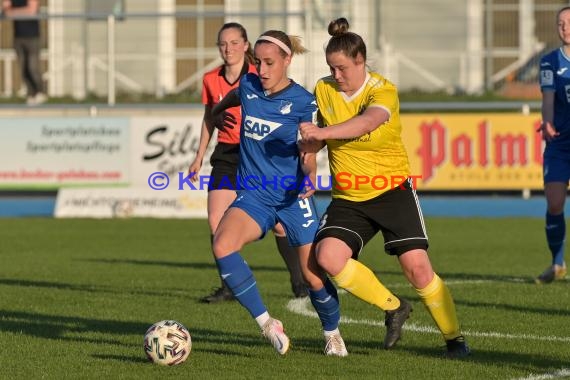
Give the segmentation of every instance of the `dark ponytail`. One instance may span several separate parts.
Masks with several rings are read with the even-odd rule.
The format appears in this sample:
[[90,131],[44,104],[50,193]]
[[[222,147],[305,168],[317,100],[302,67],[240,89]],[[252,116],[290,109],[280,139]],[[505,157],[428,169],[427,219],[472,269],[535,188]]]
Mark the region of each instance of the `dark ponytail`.
[[366,62],[366,46],[362,38],[357,34],[349,31],[349,24],[346,18],[342,17],[330,22],[328,28],[328,32],[331,36],[324,53],[329,54],[337,52],[342,52],[347,56],[355,60],[359,54]]

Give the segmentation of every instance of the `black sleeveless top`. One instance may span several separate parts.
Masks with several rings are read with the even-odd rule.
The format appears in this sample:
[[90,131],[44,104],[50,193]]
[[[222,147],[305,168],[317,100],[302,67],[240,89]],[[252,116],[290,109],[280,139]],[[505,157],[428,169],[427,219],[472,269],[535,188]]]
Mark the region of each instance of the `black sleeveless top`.
[[[17,38],[28,38],[39,37],[40,31],[39,20],[14,20],[14,36]],[[12,6],[15,7],[25,7],[29,0],[11,0]]]

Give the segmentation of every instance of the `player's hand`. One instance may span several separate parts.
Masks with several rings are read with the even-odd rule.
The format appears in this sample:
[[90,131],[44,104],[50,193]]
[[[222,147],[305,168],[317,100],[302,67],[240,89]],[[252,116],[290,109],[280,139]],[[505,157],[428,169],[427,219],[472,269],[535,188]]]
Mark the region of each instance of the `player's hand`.
[[304,178],[304,188],[302,192],[298,195],[298,198],[303,199],[309,198],[310,197],[315,194],[316,190],[316,175],[314,174],[310,174]]
[[310,186],[306,186],[305,189],[305,191],[299,194],[298,198],[301,199],[305,199],[310,197],[315,194],[316,190],[315,188]]
[[542,137],[546,142],[550,142],[560,134],[550,122],[543,122],[539,128],[538,127],[537,132],[541,132],[542,133]]
[[223,111],[219,113],[212,115],[212,123],[215,128],[222,130],[234,129],[237,125],[237,121],[234,115],[227,111]]
[[298,143],[298,147],[300,152],[313,153],[317,153],[324,147],[324,143],[321,141],[315,141],[299,140]]
[[302,139],[306,142],[322,141],[323,130],[314,124],[309,122],[300,123],[299,128]]
[[198,181],[198,174],[200,171],[202,164],[202,160],[196,159],[195,159],[189,167],[188,172],[188,173],[190,177],[190,181],[194,183]]

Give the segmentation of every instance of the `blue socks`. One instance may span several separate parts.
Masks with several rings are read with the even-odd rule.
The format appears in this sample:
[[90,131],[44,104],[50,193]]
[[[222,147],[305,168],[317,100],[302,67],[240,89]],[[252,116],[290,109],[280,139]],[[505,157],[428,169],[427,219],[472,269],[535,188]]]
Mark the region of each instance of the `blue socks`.
[[566,228],[564,213],[557,215],[552,215],[547,212],[546,215],[546,228],[545,226],[547,242],[553,257],[553,264],[563,265],[564,261],[564,248]]
[[332,331],[338,328],[340,317],[339,304],[337,291],[328,277],[325,282],[325,286],[321,289],[317,291],[309,290],[309,295],[311,302],[317,313],[321,321],[324,331]]
[[[247,264],[237,251],[225,257],[216,260],[220,273],[220,275],[241,305],[246,308],[253,318],[255,318],[268,311],[263,303],[252,272]],[[337,291],[331,281],[327,278],[324,287],[317,291],[309,290],[309,295],[312,303],[321,321],[324,331],[332,331],[338,328],[340,317],[339,303]]]
[[236,298],[242,306],[246,308],[254,319],[268,310],[263,303],[252,272],[248,265],[237,251],[225,257],[216,260],[222,279],[231,290]]

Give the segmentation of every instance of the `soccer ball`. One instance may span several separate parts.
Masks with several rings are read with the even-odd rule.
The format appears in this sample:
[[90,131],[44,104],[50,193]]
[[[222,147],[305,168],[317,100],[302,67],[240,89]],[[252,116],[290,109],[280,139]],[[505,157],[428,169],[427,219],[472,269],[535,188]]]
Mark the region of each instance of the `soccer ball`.
[[173,320],[163,320],[152,325],[146,332],[144,338],[144,349],[148,359],[154,363],[161,365],[176,365],[184,362],[187,358],[191,350],[191,337],[189,332],[183,324]]
[[128,200],[119,200],[121,201],[116,201],[112,206],[112,213],[113,217],[118,218],[127,218],[131,217],[134,211],[134,206],[132,202]]

